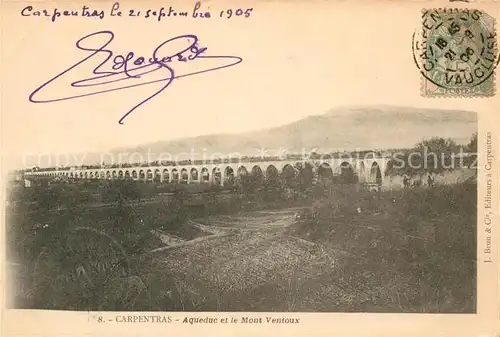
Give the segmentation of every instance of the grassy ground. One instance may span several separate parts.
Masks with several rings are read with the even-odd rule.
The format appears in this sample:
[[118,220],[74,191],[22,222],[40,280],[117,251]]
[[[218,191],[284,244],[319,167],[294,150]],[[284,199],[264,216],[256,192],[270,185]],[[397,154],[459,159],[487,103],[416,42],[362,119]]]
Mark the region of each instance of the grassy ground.
[[[317,286],[321,281],[312,281],[308,287],[312,293],[316,292],[318,300],[325,296],[324,291],[338,291],[338,286],[348,291],[349,297],[334,305],[337,309],[368,311],[442,312],[474,312],[476,287],[476,185],[471,183],[452,186],[442,186],[431,189],[414,189],[395,193],[387,192],[379,194],[352,194],[347,191],[336,191],[326,200],[315,207],[316,221],[299,224],[289,229],[289,234],[315,242],[328,251],[335,249],[348,253],[345,258],[337,260],[339,264],[333,271],[321,277],[336,281],[321,292]],[[359,206],[361,213],[356,212]]]
[[[141,310],[164,311],[175,310],[198,311],[328,311],[401,312],[474,312],[476,284],[476,186],[473,182],[458,185],[390,192],[370,193],[347,188],[326,190],[322,199],[317,201],[312,208],[315,218],[306,222],[292,224],[293,210],[255,211],[238,214],[206,217],[198,221],[206,225],[237,229],[227,235],[155,254],[137,254],[130,258],[129,277],[116,279],[100,291],[106,298],[102,310]],[[189,238],[198,237],[197,230],[177,229],[171,233]],[[62,300],[71,295],[58,293]]]
[[[155,270],[146,281],[150,290],[147,297],[139,297],[139,303],[151,310],[165,310],[173,303],[176,310],[285,311],[393,312],[474,312],[476,287],[476,187],[474,183],[461,185],[375,194],[346,190],[331,190],[328,197],[315,205],[316,221],[297,223],[281,231],[269,226],[265,230],[257,230],[186,248],[152,258],[150,270]],[[243,215],[231,217],[237,226],[246,219]],[[221,216],[221,225],[228,226],[231,222],[227,216]],[[268,216],[264,215],[263,220],[269,221]],[[277,222],[281,216],[278,211]]]

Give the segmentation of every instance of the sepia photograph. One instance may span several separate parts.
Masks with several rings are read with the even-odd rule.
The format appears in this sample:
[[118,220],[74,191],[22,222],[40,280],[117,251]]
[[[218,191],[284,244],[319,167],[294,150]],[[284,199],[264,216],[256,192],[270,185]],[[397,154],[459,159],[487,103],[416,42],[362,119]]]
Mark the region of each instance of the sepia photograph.
[[[324,114],[312,115],[288,125],[242,134],[212,135],[146,144],[88,156],[84,165],[48,166],[38,165],[11,173],[7,211],[8,262],[15,275],[12,308],[99,311],[197,311],[461,313],[475,313],[476,304],[477,115],[473,112],[387,106],[334,109]],[[68,158],[44,156],[44,162],[60,163]]]

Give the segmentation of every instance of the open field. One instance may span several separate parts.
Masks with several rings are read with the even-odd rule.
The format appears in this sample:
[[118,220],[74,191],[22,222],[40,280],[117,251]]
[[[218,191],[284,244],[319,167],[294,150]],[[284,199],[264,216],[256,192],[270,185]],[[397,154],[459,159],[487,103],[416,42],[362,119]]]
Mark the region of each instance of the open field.
[[[126,279],[118,278],[106,287],[109,296],[99,310],[140,310],[163,311],[177,310],[196,311],[296,311],[357,312],[474,312],[476,275],[476,184],[471,182],[458,185],[375,193],[346,188],[329,190],[310,207],[315,217],[298,223],[293,216],[300,208],[245,211],[189,218],[180,226],[159,230],[160,235],[140,236],[153,239],[140,254],[131,255]],[[46,307],[72,309],[62,304],[73,293],[53,288],[35,301]],[[23,293],[27,307],[31,307],[29,273],[23,272],[23,266],[18,264],[18,282],[25,284],[17,289]],[[97,228],[105,228],[112,218],[104,212]],[[79,215],[85,221],[98,214],[86,211]],[[115,303],[110,288],[118,298],[127,297],[127,303]],[[162,223],[162,216],[153,217],[155,226]],[[152,209],[142,210],[138,207],[137,214],[149,213]],[[70,223],[62,214],[58,214],[60,220]]]
[[[179,310],[314,311],[409,312],[474,312],[476,274],[475,251],[475,185],[460,185],[436,190],[416,190],[406,193],[371,195],[373,199],[352,201],[346,204],[364,204],[361,213],[339,207],[331,212],[337,217],[332,221],[309,223],[294,223],[292,219],[293,209],[250,213],[231,216],[216,216],[209,219],[209,225],[236,228],[240,230],[213,239],[157,253],[153,257],[155,270],[171,282],[171,288],[167,292],[169,299],[180,303]],[[161,300],[146,303],[154,310],[160,310]]]

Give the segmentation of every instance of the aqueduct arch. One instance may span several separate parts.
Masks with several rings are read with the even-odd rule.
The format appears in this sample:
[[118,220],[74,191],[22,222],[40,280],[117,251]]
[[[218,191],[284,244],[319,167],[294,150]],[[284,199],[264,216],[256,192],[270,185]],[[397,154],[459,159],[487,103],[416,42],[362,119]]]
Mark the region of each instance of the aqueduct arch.
[[346,183],[351,184],[357,182],[357,177],[355,171],[353,167],[350,163],[343,161],[339,167],[340,182],[342,183]]
[[199,173],[197,169],[195,168],[191,168],[190,173],[190,181],[195,181],[199,180]]
[[317,170],[318,174],[318,178],[322,183],[326,183],[326,184],[334,182],[333,181],[333,172],[330,165],[325,162],[320,164]]
[[285,184],[288,186],[294,185],[293,184],[294,182],[298,172],[297,171],[291,164],[287,164],[283,166],[281,175]]
[[263,177],[264,175],[263,171],[261,167],[257,165],[254,165],[251,170],[251,175],[258,176],[259,176]]
[[220,168],[218,167],[214,167],[212,171],[212,179],[213,183],[220,185],[222,182],[222,173]]
[[172,171],[172,174],[171,181],[178,183],[180,182],[180,176],[179,172],[175,167]]
[[201,177],[200,175],[201,180],[200,180],[201,182],[206,183],[210,182],[210,174],[208,168],[204,167],[201,170]]
[[380,185],[382,184],[382,175],[381,170],[377,162],[375,161],[374,160],[370,169],[369,178],[368,182],[372,183],[376,183]]
[[240,178],[241,176],[245,176],[248,175],[248,171],[246,167],[242,165],[243,166],[240,166],[237,170],[237,177]]
[[279,171],[275,166],[271,164],[272,165],[268,165],[265,172],[266,172],[266,178],[269,180],[271,180],[279,178]]
[[254,181],[254,182],[256,185],[260,185],[263,183],[264,179],[264,174],[260,166],[256,165],[254,165],[251,170],[250,175]]
[[180,174],[180,182],[183,183],[187,183],[189,179],[189,177],[188,170],[186,168],[182,168]]
[[231,185],[234,181],[235,176],[234,175],[234,171],[232,167],[231,166],[227,166],[224,170],[224,179],[223,183]]

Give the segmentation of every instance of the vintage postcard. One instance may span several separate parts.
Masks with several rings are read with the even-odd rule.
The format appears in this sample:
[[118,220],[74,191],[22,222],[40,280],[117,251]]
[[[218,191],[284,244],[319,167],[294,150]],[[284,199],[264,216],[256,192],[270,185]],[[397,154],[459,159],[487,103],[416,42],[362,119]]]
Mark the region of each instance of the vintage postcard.
[[500,95],[498,82],[500,5],[495,1],[415,1],[197,0],[53,1],[3,0],[1,11],[1,54],[2,248],[2,332],[4,336],[385,336],[496,337],[500,335],[499,250],[499,167]]

